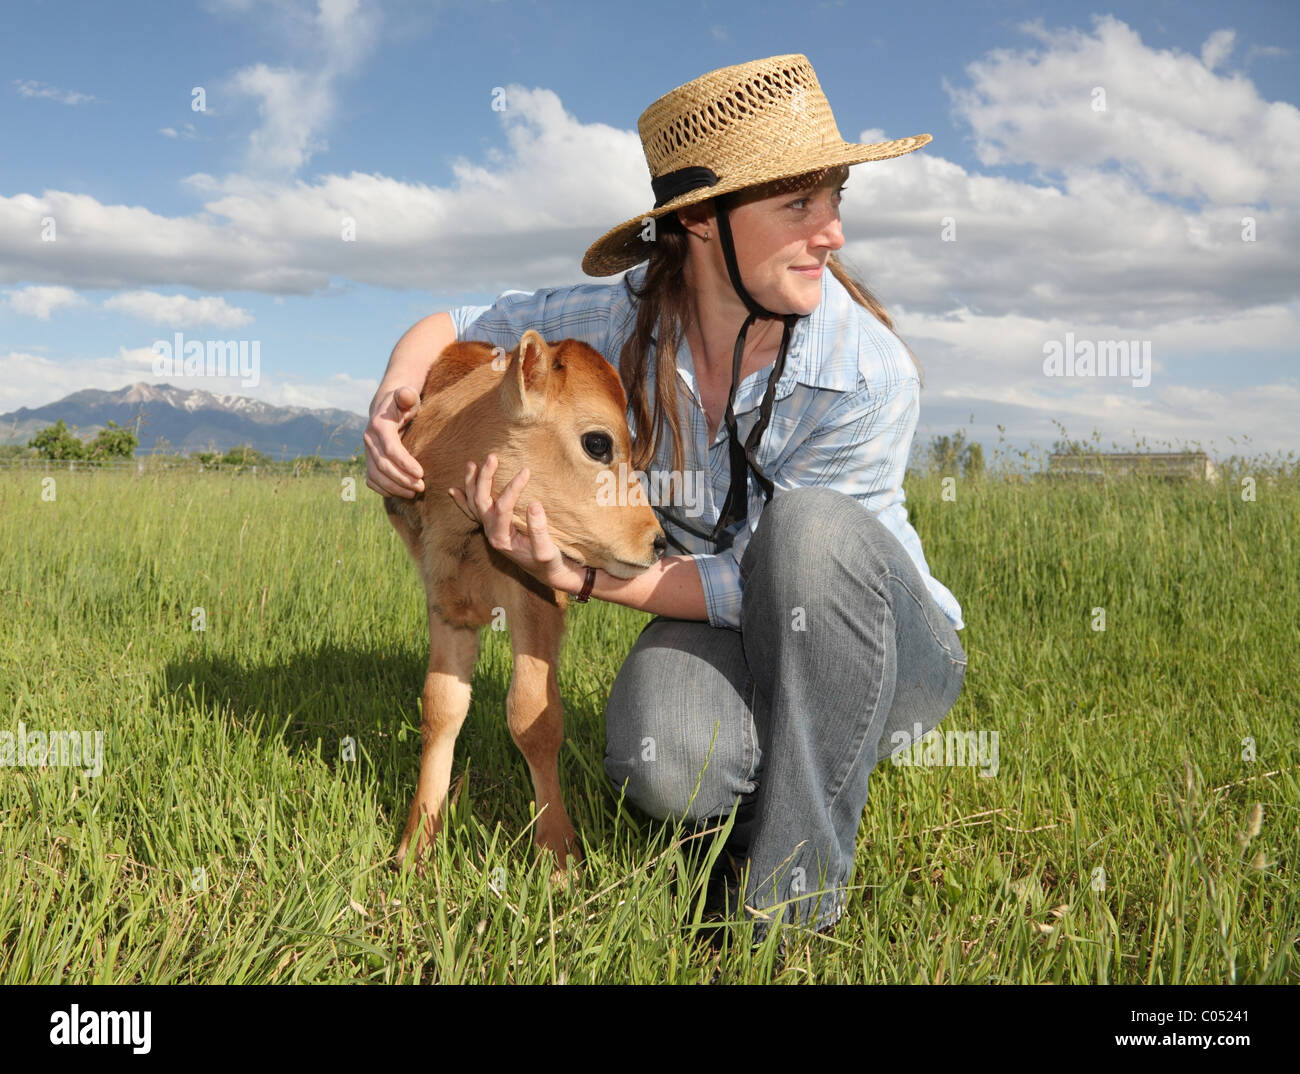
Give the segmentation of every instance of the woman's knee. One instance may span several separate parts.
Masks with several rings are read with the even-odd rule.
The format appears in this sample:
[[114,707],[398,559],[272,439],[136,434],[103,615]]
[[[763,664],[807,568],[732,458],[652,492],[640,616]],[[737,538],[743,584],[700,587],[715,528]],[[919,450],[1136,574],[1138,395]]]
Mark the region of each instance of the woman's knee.
[[835,490],[817,487],[789,490],[775,497],[765,508],[757,528],[742,557],[743,604],[740,629],[745,633],[791,622],[796,613],[804,623],[814,616],[814,607],[827,606],[850,594],[864,591],[885,600],[885,578],[895,570],[906,570],[907,553],[882,522],[854,498]]
[[[782,588],[801,590],[832,584],[838,571],[851,559],[854,575],[859,577],[864,567],[884,570],[889,554],[903,551],[887,528],[856,499],[836,490],[820,487],[808,487],[784,491],[767,505],[742,558],[742,573],[747,585],[751,576]],[[780,569],[762,569],[764,563]]]
[[753,757],[757,752],[738,752],[728,748],[726,736],[719,735],[711,741],[689,737],[646,734],[627,740],[610,736],[604,764],[606,774],[615,790],[650,817],[696,822],[726,814],[739,798],[755,789]]
[[[633,651],[616,678],[607,704],[605,771],[615,790],[651,817],[697,821],[727,813],[738,797],[753,792],[760,755],[754,724],[746,702],[725,675],[717,674],[713,690],[683,691],[691,676],[684,665],[675,671],[672,665],[689,663],[682,653],[675,659],[660,649],[652,661]],[[698,686],[701,668],[692,668]]]

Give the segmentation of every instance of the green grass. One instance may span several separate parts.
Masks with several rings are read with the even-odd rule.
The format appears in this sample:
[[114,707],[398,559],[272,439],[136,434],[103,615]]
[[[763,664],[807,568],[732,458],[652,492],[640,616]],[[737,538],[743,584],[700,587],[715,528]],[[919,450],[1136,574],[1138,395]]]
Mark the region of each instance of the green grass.
[[[882,765],[873,773],[847,916],[833,935],[749,945],[747,925],[734,925],[719,950],[699,936],[703,883],[716,837],[692,838],[624,808],[603,777],[603,699],[646,615],[600,602],[573,609],[560,677],[569,740],[560,760],[569,808],[587,848],[583,873],[567,889],[550,884],[530,845],[530,781],[504,721],[508,638],[485,630],[472,710],[457,746],[458,805],[424,878],[389,866],[418,770],[419,699],[428,646],[420,582],[372,493],[342,500],[338,477],[56,473],[56,500],[41,499],[41,473],[0,473],[0,730],[103,730],[106,758],[98,779],[71,767],[0,767],[0,982],[92,982],[1293,982],[1300,980],[1300,897],[1296,886],[1300,697],[1300,481],[1285,477],[1243,502],[1238,485],[958,483],[956,501],[944,501],[938,478],[909,479],[909,505],[933,572],[963,603],[969,670],[961,698],[940,729],[998,731],[1000,770]],[[1246,839],[1254,803],[1264,810],[1259,833]],[[191,630],[194,607],[205,609],[206,630]],[[356,761],[340,759],[346,737],[356,741]]]

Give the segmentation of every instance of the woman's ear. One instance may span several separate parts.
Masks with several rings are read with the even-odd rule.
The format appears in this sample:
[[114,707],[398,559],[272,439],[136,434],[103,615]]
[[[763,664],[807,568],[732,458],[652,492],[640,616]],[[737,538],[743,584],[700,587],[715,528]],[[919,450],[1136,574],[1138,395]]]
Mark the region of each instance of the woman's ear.
[[715,218],[716,214],[711,199],[677,210],[676,215],[683,228],[698,238],[713,237],[717,232]]

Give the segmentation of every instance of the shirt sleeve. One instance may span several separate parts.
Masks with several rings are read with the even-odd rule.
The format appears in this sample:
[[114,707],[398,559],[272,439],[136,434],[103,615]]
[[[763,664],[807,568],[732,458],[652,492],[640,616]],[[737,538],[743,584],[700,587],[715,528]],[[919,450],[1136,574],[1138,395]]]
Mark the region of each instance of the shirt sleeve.
[[822,424],[781,470],[775,482],[782,488],[828,486],[854,497],[895,536],[913,561],[936,604],[958,631],[964,628],[960,606],[949,590],[932,577],[918,535],[909,520],[903,486],[906,466],[919,417],[920,379],[914,374],[883,385],[861,385],[830,412]]
[[508,291],[501,294],[493,304],[455,307],[450,312],[457,341],[471,340],[491,343],[508,351],[517,347],[523,334],[532,328],[549,341],[571,338],[587,343],[603,353],[607,344],[611,315],[611,297],[607,286],[576,285],[568,287],[542,289],[534,292]]
[[[899,382],[889,394],[870,394],[864,385],[843,397],[772,478],[775,496],[788,489],[827,485],[852,496],[874,513],[897,508],[904,522],[902,479],[919,411],[919,382],[914,378]],[[703,585],[708,621],[713,626],[739,630],[743,587],[739,565],[749,541],[758,526],[763,503],[761,492],[755,495],[752,477],[748,524],[740,528],[730,548],[719,553],[693,555]],[[885,522],[894,533],[896,516]]]
[[828,486],[854,497],[875,516],[890,511],[889,518],[906,520],[903,484],[906,465],[919,415],[919,380],[914,374],[889,384],[872,386],[861,383],[856,391],[846,394],[778,473],[780,488]]
[[689,558],[694,559],[703,587],[708,621],[712,627],[740,630],[742,586],[739,562],[751,531],[743,528],[735,540],[741,547],[734,546],[722,552],[711,554],[692,554]]
[[[846,393],[772,478],[778,495],[784,490],[802,487],[831,487],[855,498],[895,535],[919,569],[931,593],[958,630],[964,625],[954,598],[930,576],[918,536],[908,520],[903,483],[907,461],[919,416],[920,381],[914,374],[887,384],[869,386],[863,381],[855,392]],[[712,626],[739,630],[742,593],[740,562],[761,515],[762,498],[751,496],[748,526],[742,526],[730,548],[720,553],[693,555],[704,589],[708,620]]]

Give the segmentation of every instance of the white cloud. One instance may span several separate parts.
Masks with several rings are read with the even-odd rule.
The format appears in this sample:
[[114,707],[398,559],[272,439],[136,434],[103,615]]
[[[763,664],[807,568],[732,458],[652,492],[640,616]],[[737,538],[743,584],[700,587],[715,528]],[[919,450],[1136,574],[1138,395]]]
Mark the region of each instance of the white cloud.
[[[1218,74],[1212,69],[1224,61],[1232,41],[1222,32],[1210,36],[1202,56],[1148,47],[1128,25],[1110,16],[1095,16],[1092,34],[1076,29],[1052,31],[1033,21],[1020,28],[1046,46],[1042,51],[1000,49],[967,66],[970,88],[949,87],[957,116],[971,125],[979,158],[986,165],[1029,164],[1043,174],[1094,170],[1113,163],[1153,193],[1231,204],[1296,205],[1300,191],[1293,179],[1300,164],[1300,111],[1292,103],[1263,101],[1250,80],[1239,74]],[[1094,90],[1105,92],[1105,110],[1094,109]]]
[[364,415],[368,414],[369,405],[379,384],[379,378],[356,378],[338,372],[322,381],[271,381],[267,386],[267,394],[260,397],[277,405],[306,407],[314,409],[329,408],[343,409]]
[[[311,262],[305,251],[294,252],[273,241],[252,242],[205,214],[186,217],[165,217],[141,206],[106,205],[87,195],[51,190],[38,197],[27,193],[0,198],[0,284],[36,280],[82,288],[120,289],[150,285],[184,286],[206,291],[231,289],[302,294],[325,287],[329,273]],[[40,241],[47,217],[55,222],[55,241]]]
[[1252,45],[1247,51],[1242,67],[1248,68],[1257,57],[1278,58],[1287,55],[1287,50],[1278,46],[1268,45]]
[[120,349],[113,357],[79,358],[54,360],[40,354],[12,350],[0,358],[5,374],[0,380],[0,412],[9,412],[21,407],[36,408],[83,389],[116,390],[135,382],[151,379],[154,354],[150,348]]
[[[276,66],[260,63],[236,70],[227,83],[233,93],[256,100],[261,123],[250,135],[246,159],[246,172],[256,175],[294,175],[317,153],[327,148],[325,133],[337,105],[335,82],[355,71],[373,48],[378,25],[378,11],[355,0],[317,0],[315,6],[290,0],[277,0],[266,9],[252,8],[278,30],[291,50],[301,54],[301,63]],[[227,5],[242,14],[249,6],[243,2]]]
[[24,288],[5,292],[10,308],[16,313],[27,316],[33,316],[42,320],[49,320],[51,313],[59,309],[74,307],[85,304],[85,299],[72,289],[61,286],[29,286]]
[[271,68],[263,63],[237,72],[232,81],[233,88],[240,93],[257,98],[262,124],[250,135],[247,166],[254,173],[295,173],[316,153],[328,147],[319,131],[334,108],[334,102],[326,81],[317,76],[286,68]]
[[[203,215],[165,218],[139,207],[102,205],[86,197],[58,192],[0,198],[0,280],[117,288],[167,284],[216,291],[236,288],[282,294],[321,290],[331,275],[374,285],[448,292],[584,282],[576,263],[600,231],[644,210],[651,201],[644,158],[635,132],[577,120],[551,91],[511,85],[501,114],[507,149],[485,162],[455,159],[453,184],[437,188],[372,174],[326,175],[310,183],[243,176],[191,176],[191,187],[208,196]],[[969,171],[945,159],[943,137],[915,155],[855,167],[844,207],[847,254],[889,301],[938,312],[960,307],[1087,318],[1126,312],[1143,329],[1190,310],[1214,312],[1285,301],[1296,293],[1300,222],[1289,204],[1256,206],[1229,201],[1187,207],[1145,187],[1130,171],[1079,164],[1052,182],[1032,182]],[[31,241],[44,214],[57,218],[62,241],[46,245]],[[958,242],[940,243],[940,219],[955,219]],[[1284,132],[1277,154],[1300,152],[1300,137]],[[1255,218],[1259,242],[1242,242],[1242,218]],[[1257,122],[1265,122],[1277,106],[1255,99]],[[357,242],[341,241],[345,217],[355,221]],[[1130,55],[1135,67],[1155,63],[1155,52]],[[999,52],[1000,71],[1014,68],[1016,54]],[[1285,177],[1269,170],[1264,185],[1278,188]],[[885,132],[865,129],[859,139],[877,141]],[[1104,22],[1097,34],[1131,32]],[[1070,38],[1061,46],[1069,55],[1084,47]],[[65,228],[76,228],[77,243],[62,243]],[[574,176],[584,177],[583,196],[574,198]],[[1038,57],[1038,67],[1054,67],[1051,53]],[[1070,68],[1060,68],[1057,81],[1074,78]],[[1195,56],[1177,62],[1201,66]]]
[[[1288,381],[1228,388],[1169,384],[1160,390],[1130,389],[1124,381],[1066,381],[1049,389],[1047,380],[999,383],[973,379],[948,383],[937,399],[924,392],[921,409],[926,428],[950,431],[974,411],[978,416],[970,439],[995,440],[997,423],[1015,431],[1015,443],[1033,439],[1044,449],[1061,436],[1058,421],[1072,439],[1092,441],[1095,430],[1102,450],[1129,449],[1141,445],[1150,450],[1203,449],[1214,455],[1280,453],[1295,449],[1294,415],[1300,407],[1300,385]],[[1250,448],[1243,448],[1243,436],[1249,436]],[[917,442],[925,442],[918,431]]]
[[[205,205],[209,242],[237,232],[245,251],[276,258],[294,283],[310,272],[323,284],[329,274],[380,286],[453,292],[466,289],[538,286],[583,280],[577,262],[599,230],[645,209],[650,202],[649,178],[637,135],[601,124],[584,124],[569,114],[552,91],[506,86],[507,111],[499,114],[509,148],[488,166],[460,158],[453,161],[454,184],[442,189],[371,174],[327,175],[314,182],[284,182],[240,175],[218,178],[201,174],[190,177],[192,187],[210,198]],[[343,242],[344,220],[355,221],[356,242]],[[206,285],[189,278],[185,283],[214,290],[224,286],[214,274]],[[581,199],[574,196],[574,175],[582,175],[586,183]]]
[[91,95],[78,92],[65,90],[36,81],[15,79],[13,82],[20,96],[30,99],[46,99],[69,105],[76,105],[95,101],[99,99]]
[[[1127,377],[1049,377],[1043,373],[1044,345],[1072,333],[1076,340],[1143,340],[1122,323],[1102,320],[1086,323],[1013,314],[983,317],[965,308],[945,317],[895,309],[895,326],[921,360],[925,378],[919,443],[932,432],[950,432],[977,415],[968,437],[990,443],[998,439],[997,424],[1014,431],[1013,440],[1023,446],[1032,437],[1045,447],[1061,436],[1052,420],[1062,422],[1071,437],[1089,439],[1096,428],[1104,447],[1134,448],[1143,436],[1154,451],[1198,445],[1221,454],[1243,450],[1229,441],[1250,431],[1253,447],[1247,454],[1295,449],[1294,415],[1300,408],[1300,363],[1273,357],[1293,350],[1300,333],[1300,306],[1248,308],[1222,317],[1188,315],[1158,326],[1150,335],[1152,370],[1149,386],[1138,387]],[[1272,383],[1229,386],[1188,383],[1188,362],[1219,358],[1219,382],[1231,382],[1241,360],[1250,356]]]
[[245,309],[230,306],[223,298],[216,296],[203,296],[196,298],[180,295],[165,295],[148,291],[131,291],[110,297],[103,302],[103,308],[122,312],[148,321],[176,326],[212,325],[224,328],[240,326],[252,322],[252,315]]
[[[1013,312],[1034,317],[1067,317],[1075,320],[1118,319],[1143,331],[1193,312],[1224,315],[1244,307],[1288,302],[1300,291],[1300,266],[1292,253],[1300,239],[1300,219],[1291,211],[1211,205],[1191,210],[1144,192],[1126,176],[1102,171],[1075,172],[1061,187],[968,172],[927,148],[906,157],[856,166],[848,181],[842,212],[847,242],[843,252],[888,305],[905,300],[910,308],[942,313],[965,307],[989,314]],[[1242,242],[1242,217],[1255,218],[1258,242]],[[944,241],[946,220],[955,228],[955,241]]]
[[[1180,359],[1222,355],[1229,353],[1267,355],[1292,348],[1300,333],[1300,306],[1261,306],[1218,316],[1188,315],[1135,331],[1131,320],[1046,318],[1015,313],[982,315],[965,308],[939,316],[901,309],[892,311],[896,329],[916,350],[923,341],[953,349],[952,364],[979,369],[982,377],[992,371],[1034,377],[1041,375],[1045,343],[1064,340],[1067,332],[1079,340],[1137,340],[1150,342],[1157,379],[1162,371],[1175,375],[1178,367],[1168,359],[1175,354]],[[1292,366],[1292,371],[1300,374],[1300,366]]]
[[1220,66],[1231,52],[1235,41],[1235,32],[1230,29],[1221,29],[1212,33],[1202,46],[1201,55],[1202,62],[1207,69],[1212,70]]

